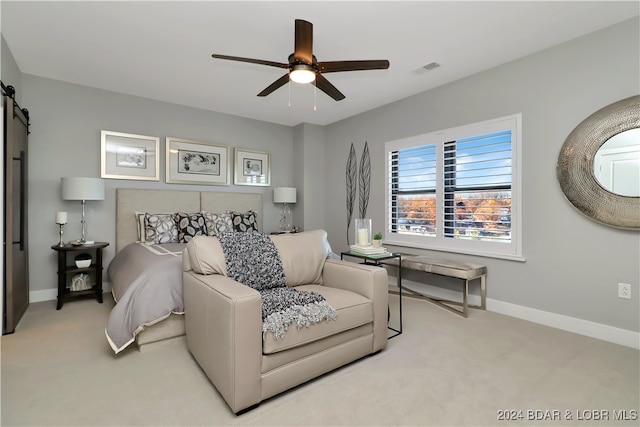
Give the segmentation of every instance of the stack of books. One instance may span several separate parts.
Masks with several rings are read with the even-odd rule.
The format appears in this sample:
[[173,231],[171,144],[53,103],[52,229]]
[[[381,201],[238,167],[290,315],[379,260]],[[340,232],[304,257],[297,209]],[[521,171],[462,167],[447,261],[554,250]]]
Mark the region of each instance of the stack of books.
[[365,246],[355,245],[350,245],[350,251],[358,254],[365,255],[381,255],[387,253],[386,248],[382,247]]

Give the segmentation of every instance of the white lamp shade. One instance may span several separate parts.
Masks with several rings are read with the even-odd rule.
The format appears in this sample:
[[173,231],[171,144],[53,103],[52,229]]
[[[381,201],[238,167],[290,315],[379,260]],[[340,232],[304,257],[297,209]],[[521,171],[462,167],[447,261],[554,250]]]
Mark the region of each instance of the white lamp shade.
[[99,178],[73,177],[61,177],[62,197],[63,200],[104,200],[105,196],[105,189],[103,180]]
[[274,189],[273,203],[296,203],[296,188],[290,187],[278,187]]

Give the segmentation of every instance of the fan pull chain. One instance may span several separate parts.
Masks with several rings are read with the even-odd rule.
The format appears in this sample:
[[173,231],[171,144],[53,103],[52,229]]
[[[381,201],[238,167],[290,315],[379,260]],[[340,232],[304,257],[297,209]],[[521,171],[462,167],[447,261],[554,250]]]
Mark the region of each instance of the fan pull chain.
[[291,105],[291,88],[292,84],[290,76],[289,78],[289,84],[287,85],[288,87],[288,106],[290,109]]
[[317,111],[317,79],[314,83],[314,112]]

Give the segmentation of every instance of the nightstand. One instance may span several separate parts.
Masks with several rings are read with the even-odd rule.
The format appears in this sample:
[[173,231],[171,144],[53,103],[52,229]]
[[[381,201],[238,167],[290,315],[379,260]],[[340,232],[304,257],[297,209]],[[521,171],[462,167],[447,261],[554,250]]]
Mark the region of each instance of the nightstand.
[[[102,262],[103,257],[102,250],[110,244],[106,242],[95,242],[95,243],[76,246],[69,244],[62,246],[54,245],[50,247],[58,253],[58,285],[57,310],[61,309],[63,304],[67,299],[86,296],[95,296],[99,303],[103,303],[102,276],[103,267]],[[72,282],[74,278],[81,274],[86,274],[92,282],[91,287],[81,290],[73,290],[66,285]],[[88,253],[91,257],[90,265],[86,267],[77,267],[75,263],[75,256],[80,255],[82,253]]]

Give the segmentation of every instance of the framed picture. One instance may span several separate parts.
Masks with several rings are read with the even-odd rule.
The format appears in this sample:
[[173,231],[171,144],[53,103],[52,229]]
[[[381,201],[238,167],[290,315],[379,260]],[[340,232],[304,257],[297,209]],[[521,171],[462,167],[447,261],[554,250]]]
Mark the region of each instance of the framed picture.
[[209,185],[230,185],[229,170],[229,147],[227,146],[167,137],[166,142],[166,183],[173,183],[202,184]]
[[234,185],[265,186],[270,186],[270,153],[266,152],[246,150],[235,148],[235,156]]
[[101,177],[103,178],[159,181],[159,138],[157,137],[139,135],[108,131],[102,130],[101,135]]

